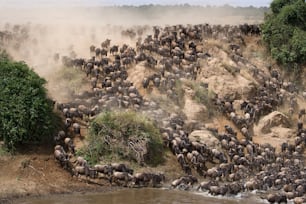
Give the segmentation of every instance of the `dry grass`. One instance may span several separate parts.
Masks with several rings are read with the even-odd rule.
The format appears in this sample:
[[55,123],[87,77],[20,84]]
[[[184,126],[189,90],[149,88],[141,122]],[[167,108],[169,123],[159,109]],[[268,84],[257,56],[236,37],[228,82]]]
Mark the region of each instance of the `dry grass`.
[[221,66],[226,70],[233,76],[235,76],[240,73],[240,69],[238,67],[230,65],[226,63],[222,63]]
[[208,49],[212,48],[216,48],[216,47],[222,50],[226,50],[227,48],[224,43],[225,42],[221,42],[220,40],[210,38],[206,40],[204,44],[206,45],[204,46],[208,48]]
[[174,101],[165,95],[159,95],[154,94],[150,95],[150,100],[157,102],[159,106],[162,110],[167,110],[168,112],[175,113],[179,113],[181,111],[180,107],[175,104]]
[[184,82],[185,86],[186,86],[192,89],[194,93],[192,97],[193,100],[200,104],[205,105],[206,109],[206,111],[202,111],[199,113],[198,114],[197,118],[198,118],[202,121],[204,121],[213,117],[216,113],[214,105],[212,100],[215,96],[215,93],[212,91],[204,87],[204,84],[198,83],[194,81],[192,81],[188,80]]
[[271,57],[263,43],[261,38],[252,36],[253,37],[245,36],[245,40],[246,46],[244,49],[243,56],[248,59],[253,59],[253,58],[266,61],[271,61]]

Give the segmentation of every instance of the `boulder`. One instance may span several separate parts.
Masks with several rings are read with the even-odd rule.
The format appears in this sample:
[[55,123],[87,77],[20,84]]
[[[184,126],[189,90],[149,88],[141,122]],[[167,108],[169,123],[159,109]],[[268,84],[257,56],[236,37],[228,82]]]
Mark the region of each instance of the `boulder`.
[[306,92],[305,90],[302,94],[303,97],[306,101]]
[[295,204],[301,204],[305,202],[305,199],[302,197],[295,197],[293,201]]
[[260,119],[258,123],[258,125],[254,126],[254,132],[253,141],[259,144],[269,143],[277,149],[277,151],[280,151],[280,147],[282,143],[287,142],[292,143],[294,140],[295,130],[290,128],[290,122],[288,117],[282,113],[278,112],[279,111],[275,111]]
[[290,126],[290,122],[288,117],[282,113],[277,111],[275,111],[267,115],[260,119],[256,128],[254,128],[264,134],[266,134],[270,133],[272,128],[274,127],[278,127],[289,128]]
[[[231,75],[221,75],[217,74],[206,78],[201,78],[200,80],[205,83],[209,84],[209,90],[211,90],[215,93],[219,95],[218,96],[222,98],[226,97],[232,100],[243,98],[243,96],[247,96],[254,88],[255,84],[252,81],[245,78],[239,74],[238,73],[235,77]],[[239,83],[236,82],[239,81]]]
[[209,147],[214,148],[218,147],[220,144],[219,140],[214,136],[212,132],[206,129],[201,129],[203,130],[194,130],[194,131],[190,133],[189,138],[191,142],[196,142],[194,141],[201,143],[201,144],[205,144]]
[[[225,51],[218,49],[214,49],[207,51],[211,54],[216,57],[212,57],[208,60],[200,60],[201,67],[201,71],[197,77],[197,81],[203,82],[208,84],[208,89],[212,91],[217,94],[221,98],[226,97],[232,100],[240,99],[247,96],[253,90],[256,85],[252,79],[252,76],[244,70],[248,70],[245,64],[241,64],[239,65],[231,59],[231,57]],[[232,68],[233,74],[223,67],[228,67]],[[240,72],[235,68],[239,67]]]

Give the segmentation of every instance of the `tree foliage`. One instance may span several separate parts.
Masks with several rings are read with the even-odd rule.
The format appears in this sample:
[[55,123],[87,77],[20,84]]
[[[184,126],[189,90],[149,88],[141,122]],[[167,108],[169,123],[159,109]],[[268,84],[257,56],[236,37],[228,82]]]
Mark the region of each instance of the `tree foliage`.
[[33,142],[39,142],[45,139],[53,133],[54,115],[52,111],[52,101],[47,98],[44,84],[47,82],[41,78],[23,62],[15,62],[8,58],[7,54],[2,52],[0,55],[0,140],[4,140],[4,145],[10,150],[14,150],[17,145]]
[[266,15],[264,24],[262,25],[262,29],[263,39],[267,44],[273,58],[278,62],[284,65],[298,65],[305,64],[306,60],[306,4],[304,0],[275,0],[270,4],[271,12]]

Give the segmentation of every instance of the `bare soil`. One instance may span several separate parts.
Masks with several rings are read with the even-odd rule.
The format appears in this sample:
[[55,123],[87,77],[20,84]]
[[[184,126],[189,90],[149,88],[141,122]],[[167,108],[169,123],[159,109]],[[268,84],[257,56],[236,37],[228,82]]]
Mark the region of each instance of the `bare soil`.
[[[117,190],[122,187],[113,186],[106,180],[100,179],[98,183],[90,183],[90,180],[87,180],[73,176],[67,171],[62,168],[58,162],[54,159],[51,148],[41,147],[39,149],[33,150],[25,150],[13,156],[12,155],[0,157],[0,179],[1,183],[0,188],[0,204],[5,203],[10,203],[22,197],[31,197],[44,196],[56,194],[67,194],[93,192],[104,192]],[[165,162],[158,167],[144,167],[136,170],[139,172],[157,172],[155,171],[165,172],[166,178],[167,178],[166,183],[170,182],[174,179],[178,177],[183,173],[176,158],[170,151],[166,151]]]
[[30,196],[40,196],[45,195],[78,192],[105,191],[109,191],[113,189],[107,182],[102,186],[87,183],[80,181],[76,178],[71,176],[69,172],[65,171],[53,157],[51,151],[39,150],[27,150],[28,153],[19,153],[13,156],[1,156],[0,159],[0,179],[1,183],[0,188],[0,203],[6,203],[21,197]]

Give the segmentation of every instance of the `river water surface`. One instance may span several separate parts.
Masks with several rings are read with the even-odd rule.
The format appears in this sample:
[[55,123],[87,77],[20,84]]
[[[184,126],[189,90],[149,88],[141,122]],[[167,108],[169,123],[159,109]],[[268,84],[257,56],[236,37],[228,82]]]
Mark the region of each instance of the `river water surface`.
[[242,203],[255,204],[266,203],[262,200],[258,199],[258,197],[254,195],[250,195],[231,197],[213,197],[209,196],[205,193],[199,192],[188,192],[175,190],[142,188],[143,189],[125,189],[112,192],[103,193],[87,194],[59,195],[50,196],[38,198],[30,198],[23,200],[19,200],[18,203],[27,204],[99,204],[103,203],[108,204],[204,204],[235,204]]

